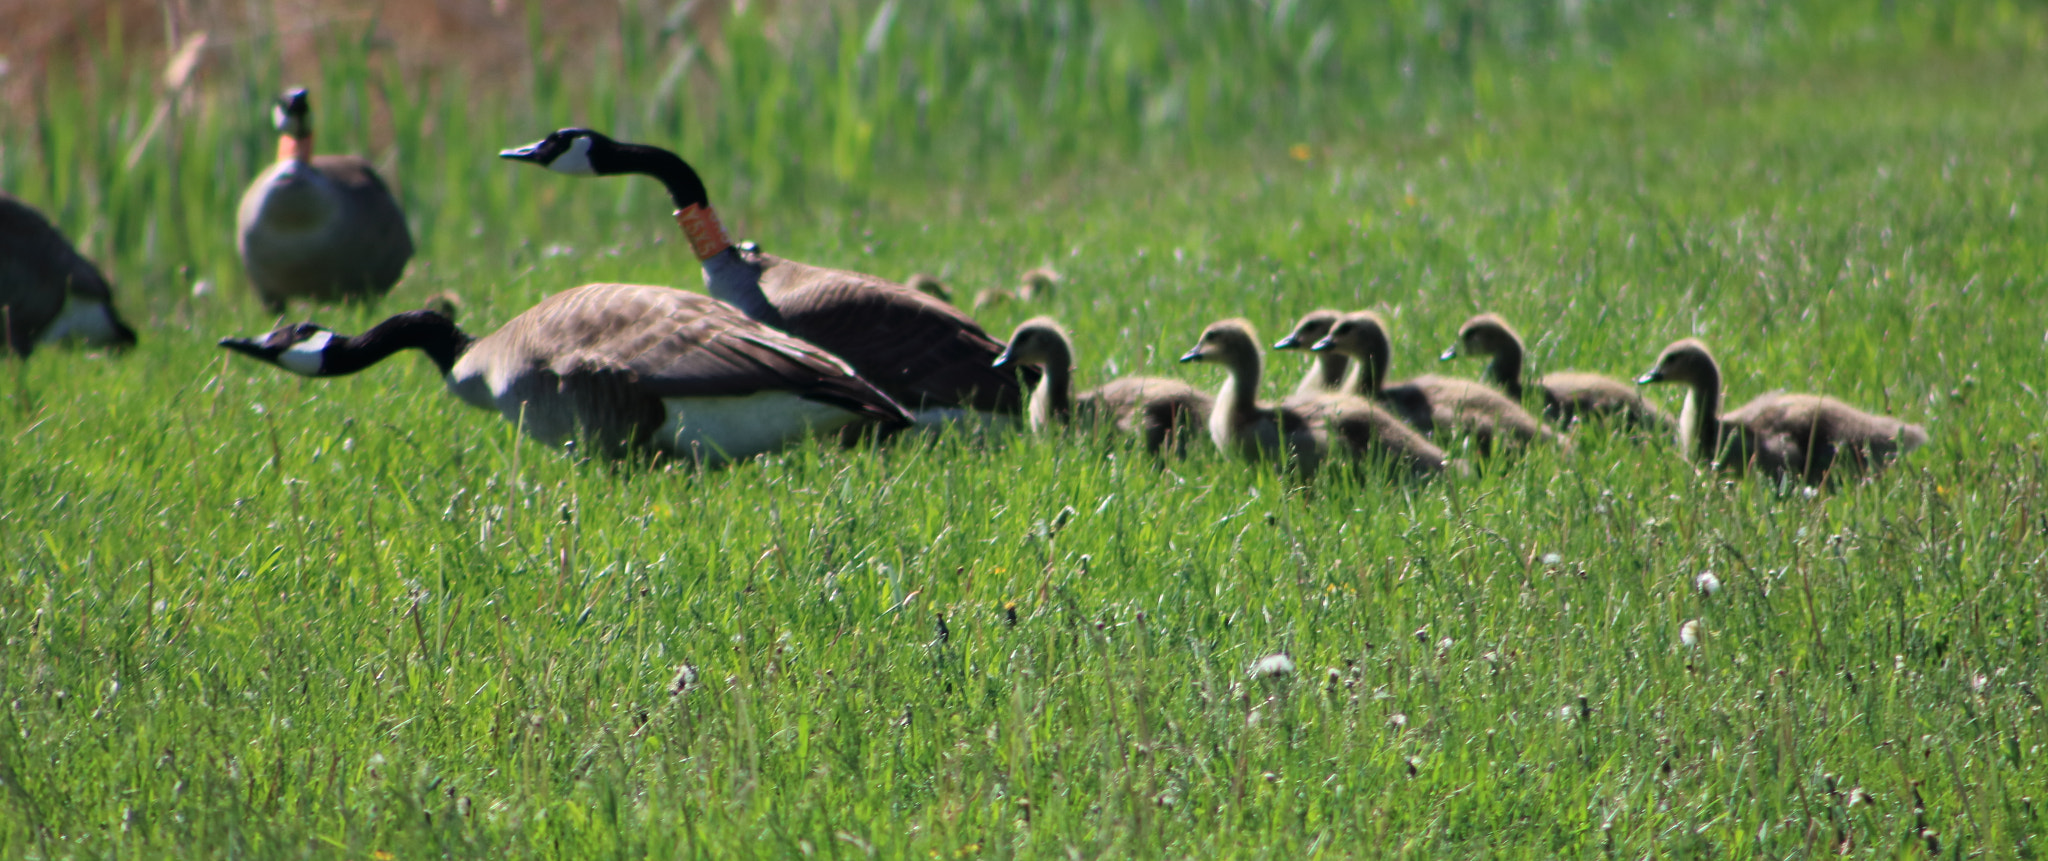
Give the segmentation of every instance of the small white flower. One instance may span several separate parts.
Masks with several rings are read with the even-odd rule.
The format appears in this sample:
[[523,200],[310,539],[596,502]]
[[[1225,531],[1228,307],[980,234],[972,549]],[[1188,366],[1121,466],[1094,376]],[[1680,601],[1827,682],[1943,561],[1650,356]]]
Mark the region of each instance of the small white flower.
[[1721,581],[1713,571],[1708,570],[1700,573],[1695,580],[1696,588],[1703,594],[1710,596],[1717,593],[1721,587]]
[[1294,671],[1295,665],[1291,658],[1286,653],[1276,653],[1264,657],[1253,663],[1248,671],[1250,675],[1257,678],[1271,678],[1289,675]]
[[191,295],[195,298],[205,298],[214,295],[215,291],[214,285],[212,281],[207,279],[199,279],[191,286]]
[[1396,729],[1404,728],[1408,720],[1407,716],[1403,713],[1395,713],[1389,717],[1389,724]]
[[1699,645],[1701,630],[1700,622],[1696,619],[1691,619],[1683,623],[1680,629],[1679,636],[1681,642],[1685,647],[1694,648]]
[[1449,637],[1444,637],[1438,642],[1437,647],[1440,653],[1449,651],[1454,646],[1455,642],[1453,638]]
[[1562,720],[1568,722],[1572,720],[1574,716],[1574,710],[1569,706],[1563,706],[1558,711],[1558,717]]
[[1982,693],[1988,685],[1989,679],[1986,675],[1980,673],[1972,676],[1970,680],[1970,687],[1973,692],[1978,693]]
[[1562,556],[1555,552],[1550,552],[1544,554],[1541,558],[1542,563],[1546,565],[1553,566],[1560,564],[1562,561]]

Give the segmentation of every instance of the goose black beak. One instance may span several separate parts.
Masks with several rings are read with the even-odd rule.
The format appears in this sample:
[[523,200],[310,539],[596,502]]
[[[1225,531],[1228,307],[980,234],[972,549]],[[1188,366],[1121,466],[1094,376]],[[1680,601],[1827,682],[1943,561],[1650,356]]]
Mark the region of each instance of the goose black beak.
[[1016,360],[1012,350],[1007,348],[992,362],[992,367],[999,369],[1007,368],[1014,364]]
[[1187,363],[1200,361],[1204,358],[1205,354],[1203,350],[1200,346],[1196,346],[1180,357],[1178,361],[1181,363]]
[[1325,337],[1308,348],[1313,352],[1326,352],[1335,348],[1336,343],[1332,337]]
[[1297,334],[1290,333],[1289,335],[1276,342],[1272,345],[1272,349],[1279,350],[1285,350],[1301,348],[1303,345]]
[[276,351],[266,346],[260,341],[256,339],[228,337],[220,339],[218,346],[264,361],[274,361]]
[[1458,353],[1457,346],[1454,345],[1445,349],[1439,356],[1440,361],[1448,361],[1458,358]]
[[1658,383],[1664,381],[1664,376],[1660,369],[1653,369],[1638,377],[1635,381],[1638,385],[1644,385]]
[[547,149],[552,139],[545,139],[525,146],[501,150],[498,156],[505,159],[523,161],[539,164],[545,164],[549,156]]

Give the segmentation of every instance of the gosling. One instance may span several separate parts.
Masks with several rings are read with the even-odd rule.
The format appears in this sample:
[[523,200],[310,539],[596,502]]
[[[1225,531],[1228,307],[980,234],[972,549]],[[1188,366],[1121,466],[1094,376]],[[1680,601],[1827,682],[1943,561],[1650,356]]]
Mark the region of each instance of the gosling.
[[1703,342],[1689,338],[1674,342],[1661,353],[1654,366],[1637,380],[1639,385],[1667,382],[1690,386],[1678,422],[1678,441],[1689,457],[1714,469],[1739,473],[1751,467],[1776,482],[1793,475],[1814,487],[1830,482],[1837,474],[1874,477],[1894,459],[1926,444],[1929,438],[1923,427],[1893,418],[1867,413],[1831,397],[1774,392],[1757,397],[1733,412],[1720,414],[1722,377],[1718,364]]
[[1077,416],[1084,421],[1111,421],[1122,432],[1142,435],[1148,452],[1157,456],[1171,441],[1177,454],[1185,451],[1185,436],[1209,421],[1212,400],[1183,381],[1156,377],[1126,376],[1072,397],[1073,342],[1063,328],[1053,318],[1041,316],[1023,322],[1014,332],[1005,351],[993,363],[998,369],[1030,364],[1042,368],[1043,377],[1026,404],[1027,427],[1034,433],[1071,422]]
[[[1632,429],[1667,431],[1673,427],[1670,417],[1643,397],[1637,389],[1624,381],[1596,374],[1566,371],[1547,374],[1535,381],[1534,386],[1543,394],[1542,418],[1559,428],[1570,428],[1587,419],[1617,421]],[[1509,398],[1522,403],[1525,392],[1522,374],[1525,352],[1523,339],[1502,317],[1486,312],[1468,319],[1459,330],[1457,342],[1439,356],[1444,362],[1463,356],[1491,357],[1481,376],[1500,387]]]

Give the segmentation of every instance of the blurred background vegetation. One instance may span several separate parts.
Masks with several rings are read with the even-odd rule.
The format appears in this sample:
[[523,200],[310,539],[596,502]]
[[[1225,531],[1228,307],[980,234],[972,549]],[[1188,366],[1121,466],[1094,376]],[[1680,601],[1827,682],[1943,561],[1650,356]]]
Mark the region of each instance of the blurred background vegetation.
[[[4,0],[0,29],[10,33],[0,84],[0,186],[43,206],[91,253],[148,296],[204,278],[237,278],[225,229],[196,236],[190,225],[224,223],[243,185],[271,156],[266,103],[284,85],[311,85],[325,150],[368,152],[400,186],[428,261],[445,239],[487,232],[469,212],[534,213],[549,200],[522,200],[492,151],[573,122],[668,144],[714,174],[713,195],[728,208],[849,204],[970,184],[992,194],[1087,164],[1200,160],[1260,145],[1310,151],[1443,134],[1462,127],[1553,121],[1641,105],[1646,94],[1836,64],[1954,51],[2026,49],[2048,44],[2048,24],[2038,3],[1866,0],[1764,3],[1753,0],[1122,0],[995,0],[790,2],[493,0],[114,0],[74,3]],[[637,202],[649,191],[622,184],[612,190]]]

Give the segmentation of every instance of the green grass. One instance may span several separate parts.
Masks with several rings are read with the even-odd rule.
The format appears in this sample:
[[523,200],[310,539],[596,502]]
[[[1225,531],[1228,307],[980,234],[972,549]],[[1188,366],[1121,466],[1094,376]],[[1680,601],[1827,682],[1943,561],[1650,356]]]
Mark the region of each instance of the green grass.
[[[0,179],[46,207],[108,265],[145,340],[118,360],[50,350],[0,380],[0,855],[38,857],[1172,856],[1786,857],[1920,857],[1932,828],[1945,856],[2031,857],[2043,831],[2048,528],[2041,432],[2048,351],[2039,299],[2048,252],[2038,14],[1950,5],[1948,23],[1850,5],[1802,9],[1806,26],[1626,23],[1606,73],[1480,50],[1473,67],[1518,70],[1529,90],[1478,111],[1411,110],[1341,86],[1310,107],[1219,102],[1230,122],[1200,147],[1153,139],[1112,118],[1066,125],[1069,142],[924,149],[876,131],[875,174],[834,181],[831,123],[751,154],[729,137],[682,138],[742,234],[798,259],[892,275],[930,270],[971,291],[1049,262],[1069,277],[1052,300],[984,311],[991,331],[1049,312],[1075,330],[1082,383],[1142,371],[1218,383],[1215,369],[1172,364],[1208,320],[1246,314],[1274,337],[1302,311],[1327,304],[1389,312],[1399,374],[1446,370],[1431,359],[1473,310],[1496,309],[1524,328],[1537,368],[1641,372],[1668,340],[1698,334],[1718,350],[1734,401],[1780,386],[1825,392],[1927,425],[1935,441],[1879,482],[1817,497],[1695,474],[1669,443],[1585,436],[1571,457],[1537,451],[1507,469],[1415,488],[1328,476],[1307,492],[1207,451],[1159,466],[1114,438],[958,437],[855,453],[817,445],[721,471],[615,469],[563,458],[445,395],[427,362],[400,359],[353,378],[308,382],[223,355],[212,339],[268,328],[236,274],[229,228],[234,197],[268,150],[251,105],[271,87],[257,80],[188,114],[174,169],[119,170],[119,146],[154,106],[144,87],[55,87],[40,127],[5,126]],[[562,122],[536,106],[463,108],[450,88],[407,94],[363,61],[314,95],[336,149],[363,147],[344,77],[357,67],[390,97],[391,163],[417,219],[423,255],[383,312],[447,288],[469,297],[465,322],[483,332],[552,291],[600,278],[696,285],[698,276],[651,181],[573,181],[489,158]],[[798,62],[790,96],[825,111],[833,77]],[[1432,105],[1476,98],[1476,83],[1423,77]],[[1247,668],[1275,651],[1293,656],[1292,677],[1257,680]],[[378,314],[345,307],[316,315],[347,330]],[[1280,355],[1269,392],[1293,385],[1300,359]],[[220,281],[213,300],[185,296],[194,277]],[[1315,114],[1352,103],[1382,123]],[[946,129],[981,135],[998,124],[956,117]],[[1692,585],[1708,569],[1726,585],[1709,597]],[[1562,57],[1600,45],[1562,32]],[[771,184],[767,163],[803,162]]]

